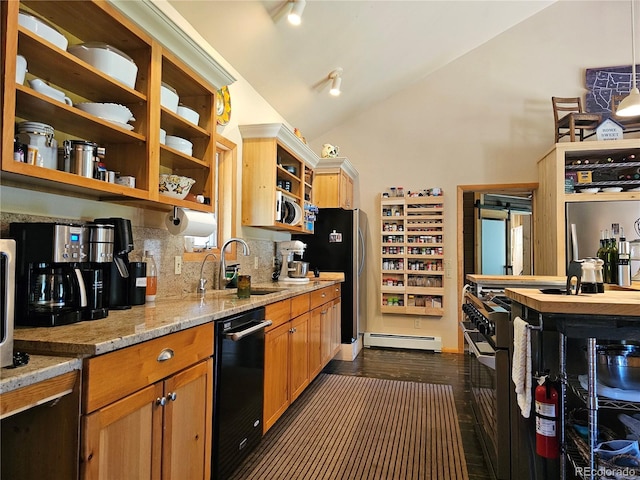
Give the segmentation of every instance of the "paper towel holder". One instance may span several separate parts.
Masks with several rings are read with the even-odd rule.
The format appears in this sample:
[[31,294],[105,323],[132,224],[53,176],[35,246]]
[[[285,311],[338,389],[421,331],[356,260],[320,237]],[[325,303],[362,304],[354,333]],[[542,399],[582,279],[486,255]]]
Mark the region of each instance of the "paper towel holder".
[[174,206],[173,209],[173,213],[170,219],[175,226],[177,226],[180,224],[180,220],[178,216],[178,207]]

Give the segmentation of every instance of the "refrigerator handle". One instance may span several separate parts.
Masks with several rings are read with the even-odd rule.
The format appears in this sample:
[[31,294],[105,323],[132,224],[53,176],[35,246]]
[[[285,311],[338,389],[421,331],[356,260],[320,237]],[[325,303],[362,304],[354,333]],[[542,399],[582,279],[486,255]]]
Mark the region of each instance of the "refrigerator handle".
[[365,263],[365,243],[364,236],[361,229],[359,227],[358,229],[358,237],[360,244],[360,253],[361,251],[360,260],[360,264],[358,267],[358,276],[360,276],[363,270]]

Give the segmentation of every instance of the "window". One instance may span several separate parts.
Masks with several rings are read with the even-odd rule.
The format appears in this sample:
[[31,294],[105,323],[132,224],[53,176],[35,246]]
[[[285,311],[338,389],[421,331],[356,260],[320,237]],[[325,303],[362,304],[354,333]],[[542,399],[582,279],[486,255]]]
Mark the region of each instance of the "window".
[[216,232],[209,237],[185,237],[185,243],[188,238],[193,239],[193,253],[185,251],[185,261],[201,261],[207,253],[215,253],[219,259],[220,247],[225,239],[235,236],[235,189],[237,177],[237,151],[236,144],[218,135],[213,178],[216,183],[214,187],[214,196],[211,200],[214,206],[214,213],[217,223]]

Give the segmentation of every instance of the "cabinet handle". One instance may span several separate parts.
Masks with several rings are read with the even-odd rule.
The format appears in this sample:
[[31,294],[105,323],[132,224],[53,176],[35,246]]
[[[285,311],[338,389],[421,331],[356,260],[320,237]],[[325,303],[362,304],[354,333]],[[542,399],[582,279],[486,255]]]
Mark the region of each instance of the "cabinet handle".
[[156,399],[156,405],[161,406],[165,406],[167,401],[166,397],[160,397]]
[[321,296],[323,298],[327,297],[326,296],[326,293],[322,293]]
[[163,362],[169,360],[174,357],[174,352],[171,348],[166,348],[161,351],[157,358],[158,363],[159,362]]
[[293,327],[289,330],[290,334],[291,332],[292,334],[297,332],[297,329],[294,327]]
[[326,310],[321,311],[321,315],[325,315],[326,314],[328,310],[324,309]]
[[167,395],[167,399],[170,401],[175,401],[177,397],[177,393],[176,392],[172,392],[168,394]]

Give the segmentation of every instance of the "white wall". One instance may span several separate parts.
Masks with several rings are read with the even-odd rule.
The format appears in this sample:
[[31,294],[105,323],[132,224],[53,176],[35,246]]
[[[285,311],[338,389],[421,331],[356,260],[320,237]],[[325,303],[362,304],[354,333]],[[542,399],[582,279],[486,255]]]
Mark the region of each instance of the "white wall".
[[[458,334],[457,320],[456,235],[456,186],[471,184],[537,182],[536,162],[554,143],[551,96],[584,96],[584,68],[631,64],[631,40],[629,19],[619,2],[581,1],[560,1],[406,90],[397,93],[370,110],[313,140],[311,145],[317,152],[323,143],[338,145],[360,173],[360,207],[368,213],[371,227],[368,245],[368,331],[441,336],[444,349],[456,349]],[[423,317],[420,329],[414,329],[414,316],[381,315],[378,307],[380,295],[380,242],[377,198],[388,186],[401,186],[406,190],[440,186],[445,191],[445,257],[452,261],[452,277],[446,279],[446,312],[444,318]]]

